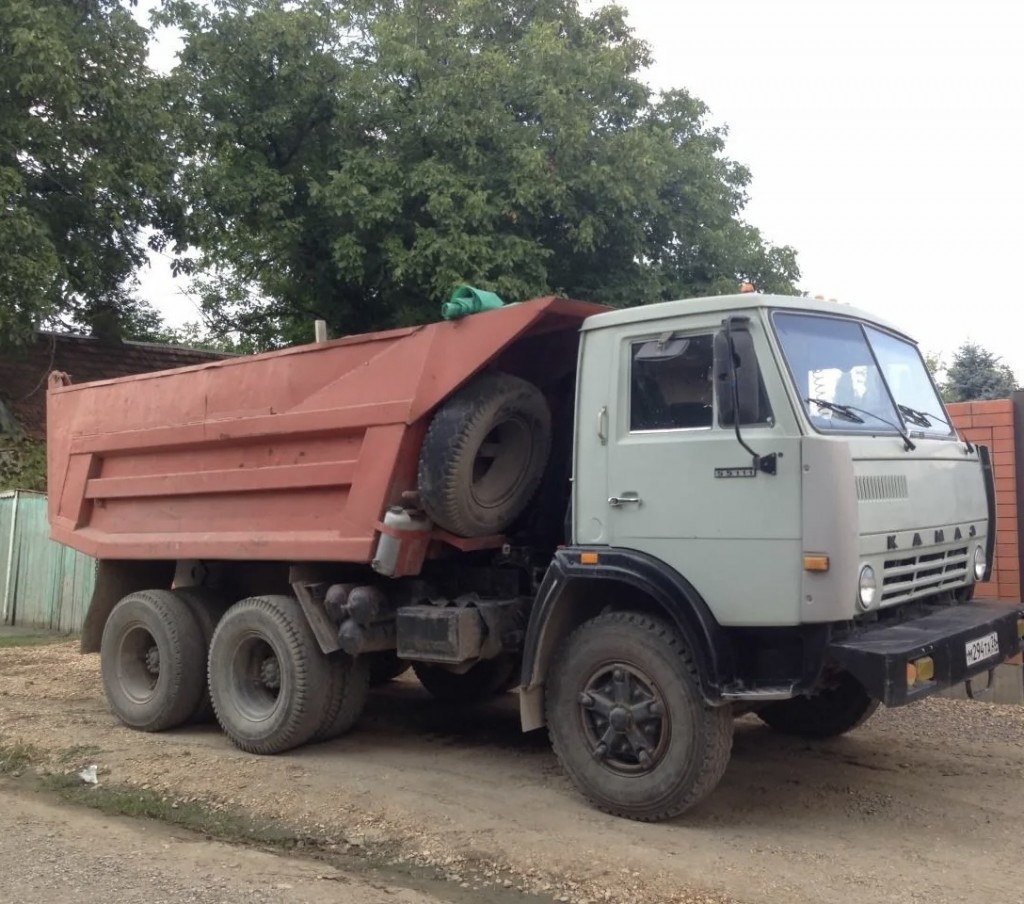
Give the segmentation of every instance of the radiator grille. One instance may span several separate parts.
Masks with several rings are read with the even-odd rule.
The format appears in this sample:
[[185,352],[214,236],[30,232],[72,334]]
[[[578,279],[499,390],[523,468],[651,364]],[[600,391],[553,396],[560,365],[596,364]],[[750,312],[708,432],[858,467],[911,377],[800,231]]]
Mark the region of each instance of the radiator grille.
[[968,571],[968,547],[959,547],[951,549],[885,560],[883,573],[882,602],[887,603],[908,600],[932,594],[944,589],[961,586],[966,582]]

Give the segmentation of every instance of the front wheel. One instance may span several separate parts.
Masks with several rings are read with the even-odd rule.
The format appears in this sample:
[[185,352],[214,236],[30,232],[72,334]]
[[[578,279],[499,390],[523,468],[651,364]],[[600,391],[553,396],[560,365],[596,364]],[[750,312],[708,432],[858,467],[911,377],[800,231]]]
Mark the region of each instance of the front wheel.
[[465,672],[457,673],[440,666],[417,662],[413,663],[413,669],[422,686],[436,699],[442,702],[468,704],[480,703],[509,690],[518,676],[516,672],[516,660],[508,654],[501,654],[497,657],[477,662]]
[[404,674],[410,667],[410,663],[397,657],[393,651],[371,652],[365,655],[369,662],[369,681],[370,687],[377,687],[389,683]]
[[757,711],[757,716],[771,728],[782,733],[804,738],[820,740],[839,736],[861,726],[877,709],[880,703],[868,695],[861,684],[847,672],[839,672],[827,686],[811,696],[803,696],[766,705]]
[[580,626],[563,645],[552,666],[547,689],[547,720],[554,752],[577,788],[598,808],[617,816],[652,822],[675,816],[697,803],[718,785],[731,755],[733,720],[729,707],[712,707],[703,702],[692,655],[676,632],[661,620],[637,613],[617,612],[596,617]]

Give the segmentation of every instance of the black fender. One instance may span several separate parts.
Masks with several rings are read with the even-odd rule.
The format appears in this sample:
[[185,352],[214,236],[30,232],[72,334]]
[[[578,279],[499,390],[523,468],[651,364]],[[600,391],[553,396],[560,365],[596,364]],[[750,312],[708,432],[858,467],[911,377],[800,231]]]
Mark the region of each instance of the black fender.
[[649,611],[667,618],[677,628],[694,658],[703,695],[712,704],[721,703],[723,686],[728,684],[735,672],[732,645],[702,597],[684,577],[658,559],[634,550],[603,547],[565,547],[558,550],[549,566],[533,605],[524,641],[522,683],[524,695],[543,685],[550,659],[560,642],[579,624],[598,613],[607,604],[598,591],[602,583],[625,585],[636,591],[636,598],[644,600]]
[[987,509],[987,531],[985,552],[986,556],[985,572],[981,580],[986,581],[990,580],[994,563],[997,526],[996,498],[993,466],[989,447],[982,445],[976,446],[983,475]]

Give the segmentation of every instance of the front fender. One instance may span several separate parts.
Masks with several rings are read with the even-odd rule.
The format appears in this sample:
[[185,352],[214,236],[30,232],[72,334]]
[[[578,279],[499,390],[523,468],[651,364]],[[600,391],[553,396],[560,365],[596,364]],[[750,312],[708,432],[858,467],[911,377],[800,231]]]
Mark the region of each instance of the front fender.
[[544,725],[538,692],[544,683],[550,661],[563,639],[581,623],[609,608],[640,608],[663,617],[679,631],[694,659],[703,696],[711,704],[721,703],[723,687],[735,673],[732,648],[725,633],[698,592],[685,578],[656,558],[633,550],[601,547],[566,547],[557,552],[548,569],[534,604],[524,641],[522,676],[523,730]]

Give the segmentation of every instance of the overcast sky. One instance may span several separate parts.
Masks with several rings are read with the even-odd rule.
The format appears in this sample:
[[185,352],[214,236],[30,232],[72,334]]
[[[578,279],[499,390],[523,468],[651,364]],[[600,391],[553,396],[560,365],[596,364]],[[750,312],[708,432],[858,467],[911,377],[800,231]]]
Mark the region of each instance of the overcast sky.
[[[1017,261],[1024,243],[1024,70],[1019,49],[1024,31],[1024,3],[1001,0],[862,0],[856,3],[782,0],[621,0],[639,36],[651,44],[656,61],[647,78],[657,88],[684,87],[708,104],[712,123],[728,125],[727,154],[751,168],[753,178],[746,218],[771,241],[796,247],[802,272],[800,288],[876,311],[916,336],[925,350],[950,353],[967,337],[1001,355],[1024,380],[1024,344],[1008,323],[1016,306]],[[143,277],[143,292],[174,325],[197,319],[196,308],[171,283],[165,261],[158,259]],[[162,67],[173,63],[173,42],[163,41],[152,61]]]

